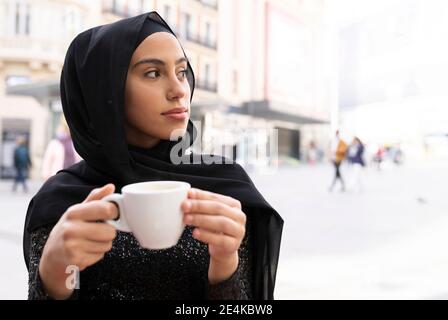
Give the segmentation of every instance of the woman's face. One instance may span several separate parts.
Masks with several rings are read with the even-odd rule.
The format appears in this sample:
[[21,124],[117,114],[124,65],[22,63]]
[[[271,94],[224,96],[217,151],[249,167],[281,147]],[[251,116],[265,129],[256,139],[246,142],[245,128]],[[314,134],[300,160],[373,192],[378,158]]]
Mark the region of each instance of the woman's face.
[[126,121],[125,126],[127,143],[141,147],[152,147],[161,139],[168,140],[174,131],[179,135],[183,135],[186,130],[190,113],[190,88],[187,78],[187,63],[178,40],[171,34],[166,32],[157,32],[149,36],[137,47],[132,56],[127,75],[125,95],[125,111]]

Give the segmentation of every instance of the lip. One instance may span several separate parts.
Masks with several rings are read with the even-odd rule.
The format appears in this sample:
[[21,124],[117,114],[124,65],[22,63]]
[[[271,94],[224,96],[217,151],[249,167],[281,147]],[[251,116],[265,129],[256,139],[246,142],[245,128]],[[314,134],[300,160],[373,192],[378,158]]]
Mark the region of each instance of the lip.
[[162,113],[162,115],[178,114],[183,113],[185,113],[189,110],[186,108],[174,108],[172,109],[171,109]]
[[174,108],[162,113],[162,115],[175,120],[181,120],[181,121],[185,120],[188,116],[188,109],[184,108]]

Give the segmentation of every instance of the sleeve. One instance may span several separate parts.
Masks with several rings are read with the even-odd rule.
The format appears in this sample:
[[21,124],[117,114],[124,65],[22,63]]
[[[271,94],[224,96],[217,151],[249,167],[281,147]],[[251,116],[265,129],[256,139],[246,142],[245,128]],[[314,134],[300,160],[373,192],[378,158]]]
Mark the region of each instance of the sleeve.
[[237,269],[233,275],[228,279],[222,282],[215,284],[207,284],[207,298],[210,300],[248,300],[253,298],[252,289],[252,259],[250,243],[251,232],[250,231],[249,218],[246,227],[246,234],[241,244],[239,251],[239,264]]
[[[31,233],[30,242],[31,242],[30,249],[29,277],[28,284],[28,300],[53,300],[53,298],[46,293],[43,286],[39,273],[39,265],[41,256],[45,245],[49,235],[52,229],[52,226],[48,226],[38,229]],[[77,299],[78,290],[74,290],[74,293],[68,298],[71,300]]]

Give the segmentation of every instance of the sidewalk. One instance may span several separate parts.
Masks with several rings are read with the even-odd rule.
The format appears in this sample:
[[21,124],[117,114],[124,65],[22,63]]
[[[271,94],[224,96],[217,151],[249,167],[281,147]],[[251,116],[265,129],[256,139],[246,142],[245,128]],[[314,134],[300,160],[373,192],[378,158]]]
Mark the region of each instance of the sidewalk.
[[29,190],[28,194],[24,194],[20,186],[15,194],[11,192],[12,181],[8,180],[0,180],[0,217],[2,222],[0,225],[0,251],[2,254],[2,263],[0,269],[0,299],[26,299],[27,295],[27,272],[22,251],[22,241],[23,227],[27,208],[30,200],[40,187],[41,182],[37,181],[28,182]]
[[[338,192],[328,193],[327,188],[331,180],[332,170],[329,166],[283,170],[276,173],[275,177],[261,176],[253,177],[266,199],[284,216],[285,224],[275,296],[279,299],[448,299],[448,254],[446,248],[448,241],[448,199],[445,186],[448,179],[448,166],[431,164],[403,167],[390,167],[380,172],[370,169],[364,174],[365,190],[362,194],[350,192],[342,193]],[[278,183],[269,183],[274,178]]]

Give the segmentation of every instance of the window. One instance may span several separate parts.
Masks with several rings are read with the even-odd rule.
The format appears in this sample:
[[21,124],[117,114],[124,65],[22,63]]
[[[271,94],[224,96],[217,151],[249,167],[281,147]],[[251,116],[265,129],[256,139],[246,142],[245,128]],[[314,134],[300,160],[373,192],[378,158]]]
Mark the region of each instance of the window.
[[15,34],[20,34],[20,4],[18,3],[16,3],[15,14]]
[[26,8],[25,15],[25,34],[28,35],[30,34],[30,6],[28,4],[24,7]]
[[205,85],[207,85],[209,84],[210,74],[210,65],[208,63],[206,64],[205,65],[204,79]]
[[30,24],[31,20],[30,13],[30,6],[28,3],[22,2],[15,2],[14,13],[14,34],[17,35],[29,35],[30,33]]
[[185,26],[184,24],[185,30],[185,36],[188,38],[192,36],[191,23],[191,15],[188,13],[186,13],[184,17],[185,17]]
[[205,39],[206,43],[209,43],[210,41],[211,27],[210,22],[206,22],[205,33]]
[[165,20],[170,26],[171,22],[171,10],[170,6],[166,4],[167,5],[164,5],[163,13],[163,17]]

